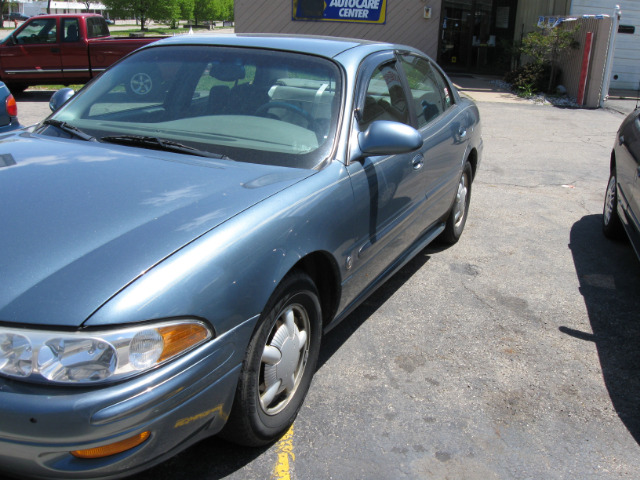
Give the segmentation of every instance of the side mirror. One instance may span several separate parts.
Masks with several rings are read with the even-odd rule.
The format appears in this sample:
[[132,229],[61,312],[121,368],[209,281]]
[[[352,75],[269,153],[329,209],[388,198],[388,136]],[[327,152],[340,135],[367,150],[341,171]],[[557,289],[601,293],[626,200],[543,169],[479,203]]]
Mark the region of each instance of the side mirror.
[[49,103],[49,107],[52,112],[56,111],[64,105],[75,93],[74,89],[68,88],[64,88],[55,92],[52,96]]
[[411,126],[397,122],[381,120],[379,121],[374,121],[365,131],[358,134],[358,144],[360,151],[363,155],[387,155],[407,153],[419,149],[423,144],[423,140],[419,132]]

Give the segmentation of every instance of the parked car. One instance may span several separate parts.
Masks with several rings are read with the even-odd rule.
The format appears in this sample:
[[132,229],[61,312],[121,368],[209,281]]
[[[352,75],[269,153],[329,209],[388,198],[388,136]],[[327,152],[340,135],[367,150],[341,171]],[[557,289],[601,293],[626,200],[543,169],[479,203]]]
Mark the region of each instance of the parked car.
[[626,233],[639,259],[640,259],[640,108],[628,115],[619,128],[611,155],[610,170],[610,175],[606,191],[603,212],[603,231],[608,238],[619,239]]
[[3,20],[8,21],[25,21],[32,17],[19,12],[11,12],[3,15]]
[[[109,478],[148,468],[203,438],[220,433],[236,443],[257,446],[271,443],[291,427],[312,381],[323,334],[344,319],[380,285],[436,238],[453,245],[461,236],[468,216],[472,184],[483,150],[478,108],[459,93],[434,61],[412,47],[355,40],[294,36],[186,36],[151,43],[119,62],[66,101],[72,92],[62,89],[51,102],[56,112],[29,132],[2,137],[0,144],[15,164],[0,169],[0,204],[12,206],[0,210],[0,272],[0,470],[24,477]],[[133,71],[149,66],[150,80],[163,94],[143,99],[124,88]]]
[[19,122],[18,117],[18,110],[16,100],[4,83],[0,81],[0,133],[2,133],[20,128],[22,127]]

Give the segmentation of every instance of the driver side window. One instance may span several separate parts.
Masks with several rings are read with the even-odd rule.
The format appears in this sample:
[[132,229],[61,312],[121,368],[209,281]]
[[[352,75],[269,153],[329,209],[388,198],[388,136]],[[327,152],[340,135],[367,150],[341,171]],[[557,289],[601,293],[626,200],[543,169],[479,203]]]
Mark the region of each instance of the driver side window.
[[365,130],[373,121],[380,120],[388,120],[402,123],[409,124],[409,112],[407,99],[402,84],[400,75],[393,63],[387,63],[377,67],[369,81],[360,119],[359,124],[361,130]]
[[37,19],[31,21],[25,28],[16,35],[17,44],[30,44],[57,43],[57,38],[56,19]]

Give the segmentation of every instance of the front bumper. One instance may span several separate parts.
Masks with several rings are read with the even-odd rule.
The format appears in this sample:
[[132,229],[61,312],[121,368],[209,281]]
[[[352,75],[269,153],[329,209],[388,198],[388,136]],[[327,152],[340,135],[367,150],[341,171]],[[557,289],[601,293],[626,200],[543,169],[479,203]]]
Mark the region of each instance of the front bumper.
[[[199,440],[219,432],[228,418],[244,353],[255,322],[254,318],[184,356],[152,372],[117,384],[91,388],[45,386],[0,379],[0,471],[21,478],[120,478],[150,467],[175,454]],[[71,451],[88,449],[118,442],[146,431],[150,432],[150,437],[140,445],[118,454],[96,459],[81,459],[71,455]]]

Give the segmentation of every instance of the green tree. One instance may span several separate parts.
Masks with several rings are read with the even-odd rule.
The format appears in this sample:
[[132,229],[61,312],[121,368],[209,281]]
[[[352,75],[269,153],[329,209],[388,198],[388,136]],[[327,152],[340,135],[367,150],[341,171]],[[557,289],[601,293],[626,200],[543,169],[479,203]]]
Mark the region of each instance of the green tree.
[[547,24],[538,28],[538,30],[531,32],[524,37],[522,44],[521,51],[532,58],[540,66],[549,65],[551,70],[547,91],[551,91],[558,69],[558,61],[562,53],[571,48],[576,48],[580,45],[575,39],[579,26],[572,28],[565,28],[561,26],[554,27]]
[[200,21],[207,20],[233,20],[234,10],[234,0],[194,0],[193,16],[196,24]]
[[0,0],[0,14],[2,14],[3,16],[2,18],[4,23],[4,15],[6,13],[7,13],[9,2],[6,0]]
[[103,0],[104,4],[113,16],[128,18],[134,17],[140,20],[141,30],[144,30],[146,24],[149,19],[159,19],[164,20],[174,18],[175,13],[180,11],[179,7],[175,8],[180,0]]
[[215,18],[216,8],[216,0],[195,0],[193,14],[196,26],[198,22],[204,20],[210,20]]
[[194,0],[178,0],[180,12],[177,19],[184,20],[189,20],[193,16],[194,8]]
[[216,0],[216,5],[215,20],[234,20],[234,0]]

